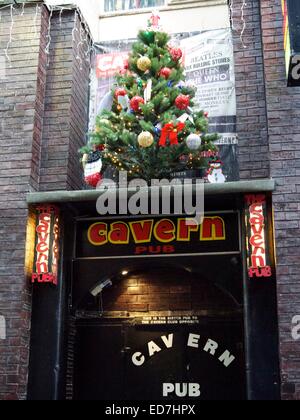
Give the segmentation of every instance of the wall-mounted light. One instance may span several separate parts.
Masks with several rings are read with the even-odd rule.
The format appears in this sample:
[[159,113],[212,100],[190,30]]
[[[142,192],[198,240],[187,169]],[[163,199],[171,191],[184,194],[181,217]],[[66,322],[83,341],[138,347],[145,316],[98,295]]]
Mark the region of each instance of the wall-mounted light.
[[58,283],[59,244],[59,210],[56,206],[46,205],[45,206],[41,206],[36,209],[37,213],[35,236],[35,243],[34,252],[35,250],[32,278],[32,283],[47,283],[57,285]]
[[129,272],[125,270],[121,272],[122,276],[127,276]]

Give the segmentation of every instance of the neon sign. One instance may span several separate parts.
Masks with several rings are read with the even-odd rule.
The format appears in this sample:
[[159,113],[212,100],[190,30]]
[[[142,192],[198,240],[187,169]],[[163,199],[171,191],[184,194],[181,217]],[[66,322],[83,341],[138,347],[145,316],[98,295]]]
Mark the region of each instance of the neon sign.
[[114,245],[123,245],[128,244],[133,241],[136,244],[143,244],[150,243],[154,237],[160,243],[170,243],[175,241],[182,242],[191,242],[191,232],[198,233],[200,241],[226,241],[225,224],[223,218],[218,217],[205,217],[203,223],[200,225],[191,219],[189,219],[190,224],[187,224],[187,219],[178,219],[176,224],[171,219],[163,219],[156,221],[153,219],[143,220],[126,223],[122,221],[111,223],[110,228],[106,223],[98,222],[90,226],[88,232],[88,239],[91,244],[95,246],[101,246],[110,243]]
[[38,213],[37,218],[34,265],[32,277],[32,283],[47,283],[57,285],[58,283],[58,273],[59,251],[59,209],[51,205],[37,208]]
[[249,235],[248,240],[248,247],[249,251],[248,260],[248,273],[250,278],[259,277],[272,277],[272,268],[267,264],[266,239],[265,233],[266,229],[265,211],[266,199],[266,195],[246,195],[246,203],[249,207],[249,213],[247,222]]

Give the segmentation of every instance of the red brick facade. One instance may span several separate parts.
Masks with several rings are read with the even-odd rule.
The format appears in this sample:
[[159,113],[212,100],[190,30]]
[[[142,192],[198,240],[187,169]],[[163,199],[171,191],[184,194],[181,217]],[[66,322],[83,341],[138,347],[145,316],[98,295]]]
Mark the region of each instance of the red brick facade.
[[300,275],[300,202],[300,182],[298,178],[300,174],[299,166],[300,162],[300,130],[299,119],[300,111],[299,107],[300,91],[298,87],[290,88],[286,87],[282,26],[281,4],[278,0],[270,6],[269,2],[261,1],[261,14],[265,81],[269,144],[270,176],[276,179],[278,185],[274,197],[276,238],[277,246],[277,260],[278,306],[279,320],[282,385],[282,398],[287,399],[300,399],[300,359],[299,342],[293,341],[291,334],[291,319],[300,312],[300,287],[299,283]]
[[300,399],[300,359],[299,344],[292,339],[291,330],[292,317],[299,314],[300,293],[299,280],[300,271],[299,258],[300,231],[299,177],[299,141],[300,137],[299,106],[300,88],[288,88],[285,73],[281,1],[270,2],[256,0],[248,2],[244,10],[245,14],[246,28],[243,39],[246,49],[241,45],[240,32],[242,30],[241,15],[242,0],[234,1],[233,21],[236,31],[234,36],[237,86],[237,103],[241,178],[250,179],[260,178],[265,176],[274,178],[278,184],[274,197],[277,257],[278,307],[279,318],[282,388],[282,399]]
[[[0,112],[1,116],[0,131],[0,209],[1,231],[0,252],[0,314],[6,318],[7,337],[5,341],[0,340],[0,399],[26,399],[27,392],[31,307],[31,291],[28,285],[24,267],[26,230],[28,211],[25,197],[26,193],[39,190],[76,189],[82,188],[82,178],[77,155],[77,150],[84,142],[87,123],[89,68],[83,47],[76,48],[79,42],[80,20],[77,19],[78,30],[74,32],[74,42],[72,35],[74,24],[74,11],[65,11],[62,17],[62,26],[58,15],[53,16],[51,24],[51,40],[49,57],[45,52],[48,41],[49,12],[45,6],[38,2],[29,2],[25,6],[23,14],[21,8],[13,10],[14,23],[12,27],[13,39],[7,52],[11,62],[6,62],[6,77],[0,80]],[[1,10],[0,46],[1,52],[7,47],[11,25],[11,11],[9,7]],[[82,70],[79,62],[78,55],[82,60]]]
[[[74,12],[64,12],[61,16],[54,14],[51,21],[51,39],[49,61],[46,78],[45,107],[45,115],[43,125],[43,137],[40,167],[40,182],[39,187],[40,191],[63,190],[70,189],[79,190],[83,188],[83,179],[80,166],[78,162],[78,149],[84,144],[88,123],[89,72],[90,66],[86,59],[87,45],[82,43],[80,36],[81,24],[79,18],[75,16]],[[76,31],[74,29],[76,21]]]
[[[80,22],[77,18],[77,30],[74,31],[74,11],[66,11],[60,16],[54,13],[51,23],[50,55],[44,54],[48,40],[49,11],[39,2],[29,2],[22,14],[20,9],[14,11],[13,40],[8,49],[11,65],[7,62],[6,78],[0,79],[0,212],[1,227],[0,256],[0,315],[5,316],[7,325],[7,340],[0,340],[0,399],[26,399],[27,391],[31,306],[31,295],[24,269],[26,227],[28,215],[25,193],[33,191],[83,189],[81,169],[78,161],[77,150],[83,144],[87,126],[88,106],[89,65],[85,59],[84,47],[79,44]],[[300,315],[300,224],[300,181],[296,180],[300,173],[300,161],[299,88],[286,88],[282,28],[281,1],[251,0],[244,9],[246,28],[243,38],[244,48],[240,38],[242,0],[235,0],[233,14],[236,73],[240,174],[242,179],[275,178],[278,185],[274,197],[277,249],[278,308],[280,327],[280,342],[282,389],[282,399],[300,399],[300,360],[299,343],[293,340],[291,334],[291,324],[293,316]],[[155,311],[155,303],[150,298],[149,285],[140,286],[148,288],[146,293],[135,293],[136,284],[132,282],[119,303],[127,305],[128,310],[147,311],[151,306]],[[0,47],[1,52],[7,47],[11,25],[10,8],[1,10]],[[169,294],[189,294],[190,290],[170,290],[167,296],[159,296],[159,302],[169,308]],[[116,299],[112,305],[118,305]]]
[[[7,64],[5,79],[0,80],[1,92],[1,104],[0,157],[1,161],[0,178],[1,188],[0,203],[1,235],[0,266],[0,313],[6,318],[7,328],[7,341],[0,341],[0,399],[22,399],[26,397],[27,385],[27,370],[29,355],[30,317],[31,297],[24,273],[25,238],[28,213],[24,195],[29,191],[38,189],[42,124],[44,104],[45,76],[45,57],[43,53],[45,45],[45,33],[47,13],[44,8],[37,11],[36,26],[37,34],[34,33],[31,25],[36,11],[35,6],[29,6],[22,16],[14,15],[14,41],[10,46],[8,52],[11,62]],[[10,10],[5,8],[2,12],[0,39],[1,51],[7,46],[9,32],[11,27]]]
[[106,292],[103,302],[103,309],[106,313],[113,312],[129,312],[142,313],[142,316],[158,311],[189,311],[207,313],[213,310],[217,310],[224,314],[228,310],[236,309],[233,301],[227,296],[223,295],[221,289],[214,289],[209,282],[204,279],[200,282],[191,275],[188,275],[184,270],[165,268],[146,274],[142,272],[138,272],[119,282]]
[[236,84],[237,92],[237,127],[239,138],[239,151],[240,173],[241,179],[245,179],[268,178],[270,173],[267,120],[263,58],[261,34],[260,21],[259,1],[252,1],[247,3],[247,7],[244,10],[244,18],[247,26],[241,39],[241,32],[243,28],[241,17],[241,8],[244,1],[238,0],[234,5],[232,16],[233,24],[235,31],[233,31]]

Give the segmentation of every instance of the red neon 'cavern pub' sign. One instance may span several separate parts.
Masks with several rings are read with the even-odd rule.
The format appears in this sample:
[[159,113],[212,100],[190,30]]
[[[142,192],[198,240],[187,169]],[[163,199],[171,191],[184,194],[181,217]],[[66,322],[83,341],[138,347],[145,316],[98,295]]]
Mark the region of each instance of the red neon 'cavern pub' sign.
[[245,197],[247,208],[247,213],[248,236],[247,240],[248,244],[248,273],[250,278],[268,278],[272,276],[272,268],[267,262],[268,254],[266,236],[266,225],[267,221],[265,213],[266,203],[266,196],[262,194],[260,195],[248,195]]
[[32,283],[46,283],[56,285],[58,284],[58,271],[59,249],[59,208],[49,205],[48,206],[38,207],[37,210],[36,236],[35,241],[35,254],[32,278]]

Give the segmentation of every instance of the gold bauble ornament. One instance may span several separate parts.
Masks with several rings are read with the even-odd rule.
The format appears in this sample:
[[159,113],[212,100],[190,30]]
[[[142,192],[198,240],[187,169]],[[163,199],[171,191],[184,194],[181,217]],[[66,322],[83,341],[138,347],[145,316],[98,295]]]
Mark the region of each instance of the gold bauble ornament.
[[138,69],[144,72],[145,72],[151,68],[152,63],[150,59],[146,56],[142,56],[144,57],[139,58],[137,62],[137,65]]
[[138,142],[140,146],[140,147],[145,148],[151,147],[152,146],[154,142],[154,138],[152,134],[149,132],[142,132],[138,137]]

